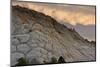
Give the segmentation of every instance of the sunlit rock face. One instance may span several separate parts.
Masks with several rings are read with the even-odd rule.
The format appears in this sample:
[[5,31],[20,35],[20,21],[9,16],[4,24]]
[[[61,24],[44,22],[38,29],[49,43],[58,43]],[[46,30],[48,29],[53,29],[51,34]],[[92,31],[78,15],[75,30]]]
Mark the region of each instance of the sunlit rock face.
[[63,57],[66,61],[67,62],[84,61],[95,61],[95,44],[93,44],[88,41],[87,41],[78,34],[74,29],[70,29],[63,25],[59,23],[54,19],[53,18],[42,13],[40,13],[36,11],[25,8],[23,8],[19,6],[12,6],[12,14],[11,31],[11,64],[12,66],[18,63],[17,60],[22,57],[24,57],[29,60],[30,64],[44,64],[44,61],[48,62],[52,60],[51,59],[52,57],[56,57],[57,59],[61,56],[63,56]]

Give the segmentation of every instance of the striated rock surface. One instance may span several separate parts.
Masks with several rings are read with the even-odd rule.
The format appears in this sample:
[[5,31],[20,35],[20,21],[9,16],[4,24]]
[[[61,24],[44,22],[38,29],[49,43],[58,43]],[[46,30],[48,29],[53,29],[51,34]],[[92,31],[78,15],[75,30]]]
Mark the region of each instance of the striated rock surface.
[[22,57],[24,57],[28,59],[30,63],[35,64],[41,64],[45,63],[42,61],[46,61],[48,62],[50,61],[52,57],[56,57],[57,59],[61,56],[63,56],[66,61],[67,62],[84,61],[95,61],[95,44],[91,44],[91,43],[87,41],[78,34],[74,29],[70,29],[63,25],[58,23],[58,22],[49,16],[43,14],[35,11],[33,10],[29,10],[29,9],[18,6],[12,6],[12,19],[11,26],[12,24],[11,31],[11,65],[15,65],[16,64],[18,59]]

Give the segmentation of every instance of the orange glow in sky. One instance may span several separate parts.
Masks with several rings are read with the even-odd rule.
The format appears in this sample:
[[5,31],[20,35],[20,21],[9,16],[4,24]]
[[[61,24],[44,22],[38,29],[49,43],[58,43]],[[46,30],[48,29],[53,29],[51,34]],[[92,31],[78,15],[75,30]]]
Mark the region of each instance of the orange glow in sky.
[[69,5],[65,4],[67,5],[63,4],[65,5],[61,4],[63,5],[57,4],[48,4],[44,3],[40,4],[42,3],[37,3],[23,2],[13,2],[13,5],[20,5],[24,7],[26,7],[30,9],[38,11],[50,16],[51,16],[57,20],[58,21],[59,21],[72,24],[72,25],[76,25],[77,23],[85,25],[93,24],[94,26],[95,22],[95,7],[93,6],[83,6]]

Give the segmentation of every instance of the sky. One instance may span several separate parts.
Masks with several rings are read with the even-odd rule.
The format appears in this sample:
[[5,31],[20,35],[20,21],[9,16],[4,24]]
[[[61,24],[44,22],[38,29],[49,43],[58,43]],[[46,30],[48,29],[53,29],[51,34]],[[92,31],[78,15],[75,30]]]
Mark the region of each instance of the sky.
[[52,17],[58,21],[58,22],[62,24],[71,26],[71,27],[73,26],[80,35],[85,38],[91,41],[91,40],[95,41],[95,22],[96,24],[95,19],[96,21],[95,16],[96,16],[95,13],[95,6],[88,6],[78,5],[64,4],[57,4],[51,3],[53,4],[49,3],[44,3],[30,2],[16,2],[16,1],[11,4],[13,5],[20,5],[20,6],[28,8],[36,11],[41,12]]
[[87,6],[75,5],[61,4],[57,4],[43,3],[39,3],[25,2],[13,2],[14,5],[18,4],[25,7],[35,10],[39,12],[42,12],[46,14],[47,15],[51,16],[57,20],[58,21],[60,21],[64,23],[69,23],[73,25],[79,24],[86,25],[94,25],[95,23],[95,6]]

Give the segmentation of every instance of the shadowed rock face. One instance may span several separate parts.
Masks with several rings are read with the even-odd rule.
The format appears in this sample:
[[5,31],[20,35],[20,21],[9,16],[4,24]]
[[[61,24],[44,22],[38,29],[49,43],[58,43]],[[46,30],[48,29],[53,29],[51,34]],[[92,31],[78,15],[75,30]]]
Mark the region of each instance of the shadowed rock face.
[[[24,57],[28,59],[31,64],[44,64],[43,60],[44,61],[49,62],[49,60],[50,62],[52,57],[56,57],[58,59],[62,55],[66,62],[84,61],[95,61],[95,44],[91,44],[91,43],[87,41],[78,34],[74,29],[70,29],[63,25],[58,23],[58,22],[49,16],[43,14],[29,9],[18,6],[12,6],[12,12],[11,33],[11,65],[15,65],[16,64],[18,59],[22,57]],[[38,62],[35,62],[36,60]],[[34,60],[35,58],[35,61]]]

